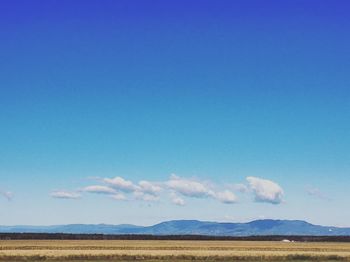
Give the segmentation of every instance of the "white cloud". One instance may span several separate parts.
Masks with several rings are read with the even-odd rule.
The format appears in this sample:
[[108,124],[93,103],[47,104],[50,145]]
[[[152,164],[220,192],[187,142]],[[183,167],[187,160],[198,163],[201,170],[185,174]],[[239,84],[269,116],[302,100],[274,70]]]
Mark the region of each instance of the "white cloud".
[[172,203],[179,205],[184,205],[185,201],[181,198],[176,195],[176,193],[187,197],[202,198],[212,198],[217,200],[223,203],[230,204],[237,202],[237,198],[234,193],[228,190],[216,192],[210,188],[210,186],[205,183],[195,180],[182,178],[175,175],[172,175],[169,181],[166,182],[166,184],[173,192],[171,195],[171,199]]
[[54,191],[49,195],[54,198],[67,199],[77,199],[81,197],[81,195],[79,193],[75,192],[60,190],[56,190],[58,191]]
[[155,196],[159,194],[162,190],[162,188],[158,185],[154,183],[147,181],[143,180],[138,183],[139,186],[137,190],[147,194],[153,195]]
[[205,197],[214,196],[215,194],[213,191],[208,188],[208,186],[201,182],[194,180],[181,178],[175,175],[172,175],[169,181],[166,182],[166,185],[171,189],[178,193],[188,197],[192,197],[201,198]]
[[115,200],[122,201],[123,201],[127,200],[126,196],[124,194],[120,193],[117,193],[111,196],[111,198]]
[[248,183],[250,190],[254,193],[256,202],[265,202],[275,204],[279,204],[283,201],[283,197],[284,193],[282,188],[276,183],[272,181],[260,178],[254,177],[248,177],[245,179],[249,182]]
[[121,177],[116,177],[114,178],[104,178],[103,181],[115,189],[118,190],[126,192],[132,192],[138,189],[138,187],[134,185],[131,181],[126,180]]
[[154,195],[145,193],[139,191],[135,191],[137,192],[134,192],[134,195],[137,200],[140,200],[150,202],[154,202],[159,201],[159,197]]
[[114,189],[110,187],[101,185],[91,185],[93,186],[88,186],[83,189],[82,191],[90,193],[103,194],[117,194],[117,191]]
[[175,197],[171,199],[172,203],[179,206],[184,206],[185,204],[185,200],[179,197]]
[[9,201],[11,201],[13,198],[13,193],[9,191],[0,191],[0,195],[2,195],[4,197]]
[[215,195],[215,199],[216,199],[223,203],[228,204],[232,204],[237,202],[237,198],[234,193],[228,190],[227,190],[220,192],[216,192]]
[[184,199],[178,196],[175,192],[171,192],[170,194],[171,202],[176,205],[180,206],[184,206],[186,203]]

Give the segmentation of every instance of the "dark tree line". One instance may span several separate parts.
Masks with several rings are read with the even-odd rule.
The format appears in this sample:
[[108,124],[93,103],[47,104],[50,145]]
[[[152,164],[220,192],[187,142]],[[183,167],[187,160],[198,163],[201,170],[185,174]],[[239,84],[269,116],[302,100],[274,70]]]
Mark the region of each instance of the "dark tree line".
[[243,237],[221,236],[186,235],[135,235],[131,234],[121,235],[88,234],[75,234],[53,233],[0,233],[0,240],[200,240],[210,240],[227,241],[231,240],[248,241],[280,241],[287,239],[291,241],[304,242],[350,242],[350,236],[251,236]]

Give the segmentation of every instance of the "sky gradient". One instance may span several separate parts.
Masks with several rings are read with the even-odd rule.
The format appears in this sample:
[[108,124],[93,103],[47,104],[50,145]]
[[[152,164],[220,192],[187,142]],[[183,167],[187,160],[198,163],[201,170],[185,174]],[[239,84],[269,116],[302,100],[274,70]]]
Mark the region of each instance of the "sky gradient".
[[262,218],[300,219],[319,224],[350,227],[349,191],[350,177],[350,7],[349,1],[199,1],[93,1],[1,1],[0,17],[0,225],[23,224],[43,225],[73,223],[131,223],[145,225],[172,219],[191,219],[225,221],[245,221]]

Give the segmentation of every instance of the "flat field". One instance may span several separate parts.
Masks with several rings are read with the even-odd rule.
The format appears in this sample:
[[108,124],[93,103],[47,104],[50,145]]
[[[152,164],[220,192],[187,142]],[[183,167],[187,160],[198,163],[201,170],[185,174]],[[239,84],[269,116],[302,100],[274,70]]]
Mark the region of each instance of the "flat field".
[[340,243],[300,242],[288,243],[268,241],[187,241],[143,240],[30,240],[2,240],[0,243],[0,261],[41,261],[45,260],[68,261],[132,261],[136,260],[147,261],[312,261],[350,261],[350,243]]

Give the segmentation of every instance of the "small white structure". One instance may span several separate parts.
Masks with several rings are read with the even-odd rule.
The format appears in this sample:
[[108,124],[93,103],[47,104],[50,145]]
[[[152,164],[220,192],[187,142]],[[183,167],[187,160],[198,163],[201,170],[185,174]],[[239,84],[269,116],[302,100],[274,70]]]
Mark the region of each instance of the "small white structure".
[[286,243],[290,243],[291,241],[287,239],[283,239],[285,240],[282,240],[282,242]]

